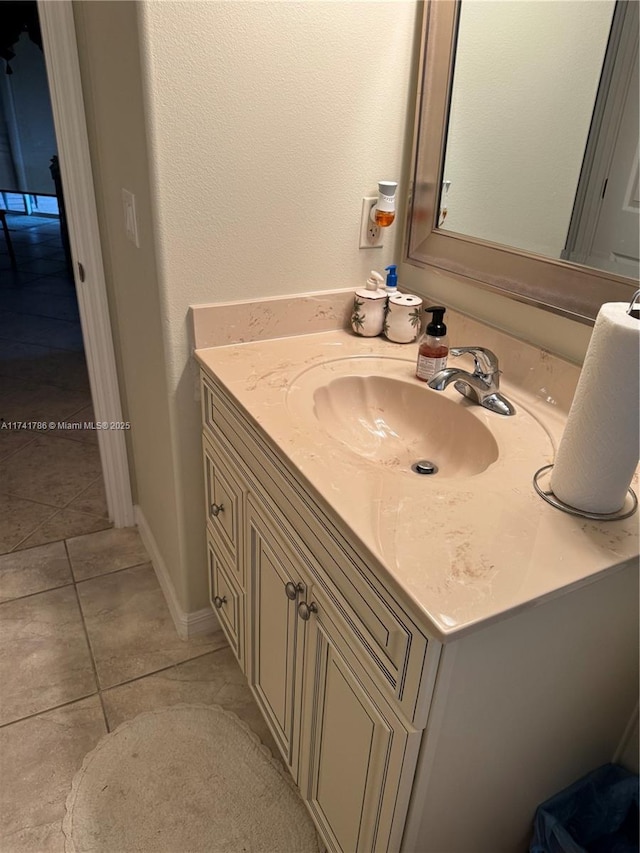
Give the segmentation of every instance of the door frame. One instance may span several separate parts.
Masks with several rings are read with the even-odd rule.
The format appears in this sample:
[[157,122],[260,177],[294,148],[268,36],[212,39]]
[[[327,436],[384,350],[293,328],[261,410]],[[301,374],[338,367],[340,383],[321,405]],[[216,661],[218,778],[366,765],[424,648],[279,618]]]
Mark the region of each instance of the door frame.
[[[123,420],[104,271],[79,65],[75,27],[71,0],[37,0],[65,200],[75,283],[96,424],[122,424]],[[116,527],[135,525],[127,451],[124,428],[110,427],[97,431],[109,515]]]
[[591,249],[594,241],[607,180],[622,119],[624,106],[638,49],[638,24],[639,20],[638,3],[628,0],[617,0],[613,15],[611,29],[594,108],[565,247],[561,254],[561,259],[590,266]]

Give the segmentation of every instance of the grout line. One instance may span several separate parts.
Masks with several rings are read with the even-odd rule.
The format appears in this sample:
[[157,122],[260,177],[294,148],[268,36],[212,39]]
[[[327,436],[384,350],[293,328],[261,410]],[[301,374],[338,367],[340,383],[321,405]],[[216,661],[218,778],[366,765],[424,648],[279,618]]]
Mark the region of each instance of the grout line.
[[0,601],[0,609],[5,605],[18,601],[24,600],[32,597],[65,588],[74,585],[73,579],[64,583],[35,592],[17,596],[16,597]]
[[[96,579],[123,572],[132,569],[140,568],[148,565],[152,565],[151,559],[149,559],[141,563],[136,563],[130,566],[110,570],[90,577],[78,579],[74,579],[74,584],[82,584]],[[73,574],[73,568],[71,570]]]
[[[47,317],[43,317],[42,319],[50,320],[54,323],[63,323],[68,324],[79,327],[81,326],[80,320],[70,320],[61,318]],[[11,314],[17,316],[35,316],[33,315],[26,315],[18,311],[4,308],[0,310],[2,314]],[[42,346],[39,344],[34,344],[37,346]],[[24,286],[28,286],[27,282]]]
[[[84,516],[98,520],[101,522],[107,522],[111,527],[113,524],[112,520],[107,517],[92,514],[70,507],[71,503],[78,498],[95,483],[98,478],[103,475],[99,475],[86,485],[63,506],[52,506],[43,502],[20,496],[10,492],[4,492],[6,496],[33,503],[40,506],[44,506],[52,510],[52,514],[33,529],[6,553],[12,553],[18,550],[29,550],[18,547],[50,521],[57,515],[64,510],[69,509],[73,512],[77,512]],[[65,536],[42,544],[48,544],[70,538],[75,538],[75,536]],[[89,535],[92,533],[102,531],[90,531],[85,534],[80,533],[75,535]],[[37,544],[30,547],[39,547]],[[74,443],[81,444],[79,441]],[[44,432],[40,435],[46,435]]]
[[[46,346],[41,343],[33,343],[28,341],[0,336],[0,342],[23,345],[37,348],[44,351],[40,357],[43,358],[49,358],[58,354],[71,352],[76,354],[80,353],[84,353],[84,348],[76,349],[71,350],[47,344]],[[38,383],[42,385],[47,383]],[[1,309],[0,308],[0,313],[3,313]]]
[[[179,664],[173,663],[157,670],[137,676],[101,689],[101,692],[108,692],[119,688],[142,680],[150,676],[159,674],[175,668]],[[203,654],[198,657],[204,656]]]
[[51,711],[57,710],[74,704],[80,701],[99,695],[99,691],[97,689],[96,691],[73,699],[55,706],[38,711],[8,722],[0,724],[0,730],[7,727],[26,720],[32,719],[35,717],[41,716]]
[[80,513],[89,518],[94,518],[102,522],[107,521],[109,525],[101,530],[91,531],[84,533],[80,533],[73,536],[66,536],[29,546],[27,549],[18,547],[44,526],[44,525],[65,508],[59,508],[49,518],[35,528],[9,551],[0,555],[3,556],[10,553],[12,554],[51,544],[84,535],[91,535],[95,533],[103,532],[103,530],[112,529],[114,525],[112,521],[103,517],[93,516],[86,513]]
[[100,688],[101,692],[106,692],[144,679],[150,676],[156,675],[190,662],[230,647],[228,645],[220,648],[206,651],[189,658],[168,665],[161,668],[135,677],[104,688]]
[[[15,309],[11,312],[22,317],[32,317],[47,320],[52,320],[79,323],[79,320],[69,320],[66,318],[48,314],[42,314],[32,311],[19,310],[20,309]],[[62,294],[49,294],[56,299],[61,298]]]
[[[78,493],[66,504],[61,509],[66,509],[71,508],[72,503],[79,498],[99,480],[101,480],[104,486],[103,474],[101,473],[82,488],[82,490]],[[95,517],[93,513],[85,513],[83,514],[89,515]],[[79,512],[84,512],[81,510],[76,510]],[[74,538],[72,537],[65,537],[68,538]]]
[[[48,436],[51,438],[71,441],[82,446],[87,446],[98,447],[97,441],[80,438],[73,438],[69,435],[65,434],[65,430],[60,433],[53,433],[50,431],[42,431],[38,430],[36,432],[38,436]],[[76,435],[84,433],[84,430],[72,430]],[[65,416],[64,421],[68,423],[73,415]],[[91,434],[95,434],[95,430],[86,430]],[[79,414],[79,412],[73,414],[75,415]]]
[[49,508],[54,512],[58,511],[65,508],[64,506],[56,505],[52,505],[45,502],[41,500],[35,500],[32,498],[28,498],[10,491],[3,492],[4,494],[9,497],[37,504],[40,506],[45,506]]
[[[76,583],[74,581],[73,586],[80,615],[85,638],[94,675],[95,681],[106,729],[108,733],[110,730],[101,690],[99,678],[93,650],[90,639]],[[71,558],[68,549],[66,539],[64,545],[70,567],[71,567]]]
[[[65,582],[58,585],[39,590],[35,592],[17,596],[0,602],[0,608],[4,605],[15,601],[22,600],[70,586],[85,583],[100,578],[132,569],[141,568],[151,563],[151,560],[112,570],[86,578],[76,579],[74,574],[71,560],[69,554],[67,544],[68,540],[64,539],[33,547],[35,548],[44,547],[59,542],[63,542],[67,556],[71,576],[71,580]],[[10,553],[20,553],[18,552],[7,552]],[[6,556],[6,553],[0,556]],[[31,549],[23,549],[26,551]]]
[[17,453],[23,450],[31,444],[36,438],[39,433],[35,433],[32,437],[30,441],[28,441],[23,445],[12,451],[7,455],[0,458],[0,462],[5,462]]

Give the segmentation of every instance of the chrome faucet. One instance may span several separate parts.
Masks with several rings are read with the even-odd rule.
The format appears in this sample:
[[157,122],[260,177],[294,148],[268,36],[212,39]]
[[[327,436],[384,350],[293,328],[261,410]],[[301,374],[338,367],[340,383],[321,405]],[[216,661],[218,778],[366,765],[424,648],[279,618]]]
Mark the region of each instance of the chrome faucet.
[[438,391],[444,390],[451,382],[455,383],[454,387],[463,395],[482,406],[496,413],[504,415],[514,415],[516,411],[514,407],[499,391],[499,378],[500,372],[496,355],[491,351],[482,347],[473,346],[451,348],[449,352],[453,356],[459,356],[465,353],[471,354],[474,360],[474,372],[470,373],[462,369],[449,367],[437,372],[428,383],[429,387]]

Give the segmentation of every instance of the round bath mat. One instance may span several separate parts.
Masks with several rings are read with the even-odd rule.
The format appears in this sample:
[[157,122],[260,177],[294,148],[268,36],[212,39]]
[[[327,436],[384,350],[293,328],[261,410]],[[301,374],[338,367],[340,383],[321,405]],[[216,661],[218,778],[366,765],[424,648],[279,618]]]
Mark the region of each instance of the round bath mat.
[[103,738],[85,758],[81,770],[76,774],[67,802],[63,825],[66,853],[201,853],[318,853],[323,849],[311,820],[291,779],[280,763],[236,715],[216,706],[179,705],[139,715]]

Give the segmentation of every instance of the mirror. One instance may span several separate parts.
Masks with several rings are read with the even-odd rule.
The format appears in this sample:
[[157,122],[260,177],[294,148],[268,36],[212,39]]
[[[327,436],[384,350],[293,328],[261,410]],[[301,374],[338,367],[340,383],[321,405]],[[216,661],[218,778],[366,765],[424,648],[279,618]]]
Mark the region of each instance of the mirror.
[[408,261],[422,265],[431,265],[469,277],[482,285],[585,322],[591,322],[604,301],[629,301],[638,282],[640,195],[638,184],[638,3],[610,0],[558,0],[549,3],[536,0],[440,0],[426,4],[414,168],[414,189],[408,239]]

